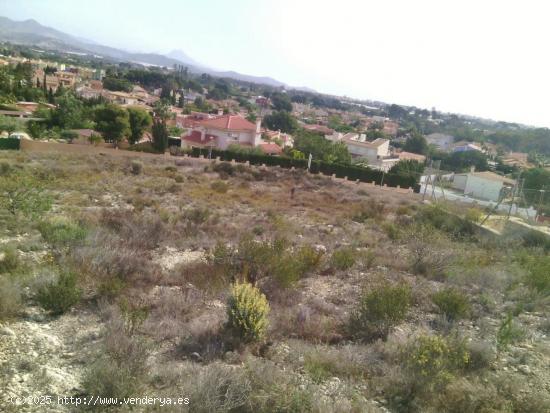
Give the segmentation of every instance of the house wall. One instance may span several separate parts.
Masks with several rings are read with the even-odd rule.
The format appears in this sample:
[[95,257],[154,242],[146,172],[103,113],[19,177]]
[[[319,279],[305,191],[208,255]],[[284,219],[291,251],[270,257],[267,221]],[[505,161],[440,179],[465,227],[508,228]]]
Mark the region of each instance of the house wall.
[[389,139],[388,141],[377,147],[377,156],[382,156],[380,157],[387,156],[388,156],[389,152]]
[[464,190],[464,193],[472,197],[484,200],[498,201],[503,184],[502,182],[490,180],[485,179],[471,175],[469,175],[467,179],[466,186]]
[[373,160],[377,159],[377,151],[375,148],[371,148],[361,145],[356,145],[348,141],[345,142],[345,143],[351,155],[355,157],[363,157],[368,159]]
[[206,134],[210,134],[214,135],[218,137],[217,142],[218,142],[217,147],[220,149],[225,150],[229,146],[233,144],[246,144],[255,145],[255,140],[256,134],[250,131],[231,131],[208,128],[206,130]]
[[467,175],[465,174],[455,174],[453,178],[452,187],[463,191],[465,190],[467,181]]

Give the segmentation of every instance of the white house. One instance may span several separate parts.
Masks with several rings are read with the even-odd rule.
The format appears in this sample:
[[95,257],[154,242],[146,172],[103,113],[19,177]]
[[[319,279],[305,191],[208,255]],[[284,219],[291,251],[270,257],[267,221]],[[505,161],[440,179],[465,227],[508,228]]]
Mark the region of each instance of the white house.
[[349,133],[343,134],[335,131],[332,135],[325,135],[325,138],[333,142],[344,142],[353,158],[365,158],[367,161],[372,162],[379,160],[390,155],[389,146],[390,141],[386,139],[376,139],[373,141],[367,141],[365,134]]
[[515,185],[516,181],[502,176],[492,172],[487,171],[485,172],[472,172],[459,174],[455,174],[453,178],[452,185],[453,188],[463,191],[464,194],[477,199],[493,201],[497,202],[501,197],[505,187],[509,188]]
[[453,146],[453,152],[465,152],[474,151],[483,152],[482,148],[479,146],[471,143],[465,142],[463,142]]

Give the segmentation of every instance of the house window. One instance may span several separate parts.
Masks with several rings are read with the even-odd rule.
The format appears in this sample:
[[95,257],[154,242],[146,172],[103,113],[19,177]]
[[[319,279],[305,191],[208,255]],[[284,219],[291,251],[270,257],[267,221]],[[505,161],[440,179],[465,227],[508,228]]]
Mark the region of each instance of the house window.
[[238,139],[239,135],[240,134],[236,133],[229,132],[228,134],[228,138],[229,137],[236,140]]

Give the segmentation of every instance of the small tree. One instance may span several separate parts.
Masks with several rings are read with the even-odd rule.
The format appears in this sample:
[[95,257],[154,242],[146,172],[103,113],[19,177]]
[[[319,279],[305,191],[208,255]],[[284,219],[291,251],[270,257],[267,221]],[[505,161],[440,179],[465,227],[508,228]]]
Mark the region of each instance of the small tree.
[[102,132],[105,139],[112,142],[117,146],[124,136],[128,135],[130,132],[129,116],[126,110],[118,106],[112,104],[108,104],[96,110],[95,114],[96,128],[98,131]]
[[403,148],[406,151],[418,154],[426,155],[428,152],[428,144],[424,136],[417,132],[413,132],[413,134],[407,140]]
[[165,122],[162,120],[157,118],[153,121],[152,132],[152,140],[153,140],[152,144],[155,149],[159,152],[164,153],[167,148],[168,144],[168,133]]
[[145,110],[137,108],[128,108],[130,130],[129,143],[131,144],[135,144],[140,141],[142,137],[144,132],[151,126],[152,122],[151,116]]
[[237,283],[232,286],[231,293],[228,304],[228,328],[245,342],[249,342],[261,340],[266,334],[268,323],[267,316],[269,312],[269,305],[265,295],[250,283]]

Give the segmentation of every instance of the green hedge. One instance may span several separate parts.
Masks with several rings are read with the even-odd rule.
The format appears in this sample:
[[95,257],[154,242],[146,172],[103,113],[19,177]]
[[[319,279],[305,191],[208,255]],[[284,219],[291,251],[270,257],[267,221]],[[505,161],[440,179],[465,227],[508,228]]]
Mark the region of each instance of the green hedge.
[[0,138],[0,150],[19,150],[20,148],[20,140],[15,138]]
[[[375,182],[379,185],[383,183],[391,187],[395,187],[399,186],[403,188],[413,187],[417,193],[419,186],[417,180],[414,176],[388,173],[384,173],[381,171],[353,165],[332,163],[316,160],[311,163],[310,172],[314,174],[320,174],[332,176],[333,174],[338,178],[342,178],[346,177],[353,181],[357,180],[370,183]],[[229,161],[244,162],[249,161],[251,165],[256,165],[279,166],[287,169],[294,167],[298,169],[307,169],[308,161],[303,159],[293,159],[288,157],[251,154],[239,152],[224,151],[216,149],[211,149],[211,155],[212,159],[219,157],[221,161]],[[209,150],[195,147],[190,151],[190,156],[197,158],[201,156],[208,157]]]

